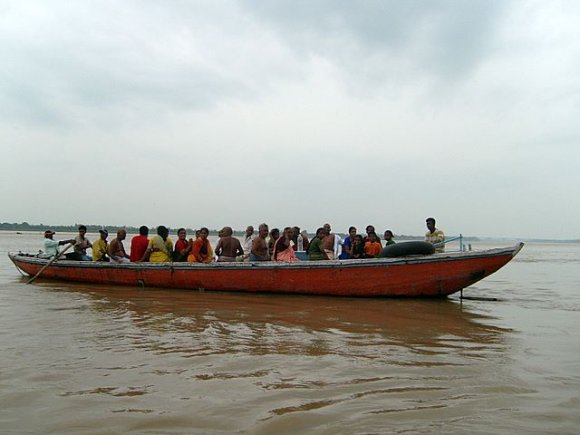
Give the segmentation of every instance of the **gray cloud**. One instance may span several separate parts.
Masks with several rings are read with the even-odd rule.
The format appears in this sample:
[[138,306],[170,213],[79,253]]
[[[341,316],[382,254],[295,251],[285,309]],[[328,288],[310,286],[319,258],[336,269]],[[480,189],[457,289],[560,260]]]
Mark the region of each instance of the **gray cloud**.
[[495,25],[509,5],[509,1],[490,1],[484,0],[464,2],[450,1],[347,1],[321,0],[313,2],[308,0],[265,2],[254,0],[242,1],[249,13],[254,14],[262,24],[269,25],[276,30],[279,36],[304,56],[315,54],[330,60],[355,75],[361,73],[385,80],[392,80],[395,74],[412,73],[420,77],[437,77],[442,81],[456,80],[470,73],[486,56],[494,42]]
[[[120,6],[114,2],[79,3],[74,5],[37,3],[37,9],[17,5],[4,11],[14,25],[0,31],[5,40],[2,46],[2,58],[9,59],[0,72],[0,115],[15,122],[68,123],[92,116],[91,110],[111,110],[113,118],[141,112],[154,116],[173,110],[204,110],[224,100],[259,98],[286,81],[305,79],[304,61],[314,56],[329,60],[347,75],[347,86],[362,88],[410,80],[409,85],[424,78],[453,81],[469,74],[484,57],[494,37],[492,25],[504,10],[506,2],[490,1],[465,2],[371,1],[288,1],[266,2],[248,0],[241,3],[176,2],[173,8],[161,7],[157,2],[127,2]],[[109,8],[115,12],[105,20],[99,18]],[[263,29],[261,39],[255,40],[257,26]],[[17,23],[28,28],[24,33]]]
[[[248,39],[248,25],[235,29],[228,27],[236,11],[229,2],[222,3],[224,11],[205,5],[192,6],[188,1],[181,4],[182,8],[168,9],[154,2],[126,2],[122,6],[115,2],[103,2],[70,4],[37,4],[37,10],[28,9],[25,4],[6,9],[7,21],[14,23],[0,31],[0,35],[4,40],[0,49],[3,58],[8,60],[0,71],[0,116],[18,123],[66,124],[91,115],[91,111],[109,110],[113,119],[129,114],[150,112],[150,116],[162,116],[165,111],[200,110],[210,108],[225,99],[254,98],[267,89],[267,70],[277,71],[281,77],[290,69],[265,60],[265,72],[259,71],[260,63],[252,60],[260,49]],[[100,19],[109,8],[115,12],[105,20]]]
[[[569,217],[580,213],[572,200],[580,180],[574,165],[579,158],[580,43],[576,37],[579,12],[574,2],[450,1],[177,1],[173,2],[107,0],[76,2],[30,0],[0,3],[0,166],[0,196],[6,220],[63,223],[76,221],[110,223],[140,223],[216,227],[227,224],[239,228],[262,221],[278,226],[294,223],[312,229],[329,220],[338,229],[370,223],[389,226],[397,233],[422,233],[426,215],[435,215],[448,232],[481,235],[518,235],[577,238],[579,225]],[[38,185],[50,185],[55,195],[43,195]],[[76,197],[83,207],[70,207]]]

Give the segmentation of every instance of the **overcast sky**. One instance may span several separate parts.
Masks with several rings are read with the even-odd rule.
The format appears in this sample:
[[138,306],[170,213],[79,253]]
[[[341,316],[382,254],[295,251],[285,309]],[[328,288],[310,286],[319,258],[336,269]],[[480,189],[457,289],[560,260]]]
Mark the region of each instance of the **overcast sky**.
[[580,239],[580,1],[566,1],[412,1],[298,0],[118,1],[0,0],[0,221],[54,224],[94,224],[157,225],[218,228],[226,224],[238,229],[264,222],[274,226],[298,225],[312,232],[326,221],[341,233],[354,224],[361,231],[371,222],[382,232],[389,227],[397,234],[424,234],[426,217],[433,215],[446,234],[532,238]]

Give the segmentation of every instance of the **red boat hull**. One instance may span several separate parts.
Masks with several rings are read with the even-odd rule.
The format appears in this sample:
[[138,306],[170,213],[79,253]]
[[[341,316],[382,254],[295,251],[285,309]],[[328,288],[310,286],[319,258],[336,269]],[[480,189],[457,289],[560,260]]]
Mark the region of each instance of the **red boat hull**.
[[[108,263],[85,262],[57,260],[43,271],[39,278],[99,284],[204,290],[272,293],[283,293],[367,297],[431,297],[444,296],[457,292],[495,272],[511,260],[523,246],[522,242],[514,247],[493,249],[487,251],[440,254],[425,256],[383,259],[282,263],[274,262],[194,264],[186,263],[136,263],[120,265]],[[32,277],[49,261],[23,255],[8,254],[16,267]]]

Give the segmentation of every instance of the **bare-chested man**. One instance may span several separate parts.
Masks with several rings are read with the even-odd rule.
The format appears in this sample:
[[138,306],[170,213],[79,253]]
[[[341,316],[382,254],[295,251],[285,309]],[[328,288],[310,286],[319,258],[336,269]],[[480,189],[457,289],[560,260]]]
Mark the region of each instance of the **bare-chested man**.
[[107,252],[112,262],[121,263],[126,263],[130,262],[129,255],[127,255],[122,242],[126,237],[127,233],[125,229],[119,229],[117,232],[117,237],[112,240],[108,245]]
[[250,261],[270,261],[270,253],[268,247],[268,243],[266,239],[269,233],[269,229],[267,224],[263,223],[259,227],[258,237],[253,241],[252,247],[250,255]]
[[236,257],[244,255],[244,251],[238,239],[232,236],[233,232],[232,227],[225,227],[220,231],[221,237],[218,242],[214,253],[218,256],[218,262],[232,262],[236,261]]
[[337,253],[336,255],[337,247],[340,238],[336,235],[331,232],[331,225],[327,223],[322,226],[326,233],[326,235],[322,241],[322,247],[328,258],[328,259],[333,260],[337,258]]

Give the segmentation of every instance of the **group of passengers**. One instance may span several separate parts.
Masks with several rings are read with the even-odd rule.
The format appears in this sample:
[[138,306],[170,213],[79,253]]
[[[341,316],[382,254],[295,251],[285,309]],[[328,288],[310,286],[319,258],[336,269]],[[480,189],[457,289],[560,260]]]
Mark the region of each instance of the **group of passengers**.
[[[164,226],[157,226],[156,235],[149,237],[149,229],[146,225],[139,228],[139,233],[130,240],[130,255],[126,251],[123,243],[128,233],[122,228],[118,230],[114,239],[108,242],[108,231],[104,229],[99,230],[99,239],[92,243],[86,237],[87,228],[83,225],[79,226],[79,234],[73,239],[55,241],[53,237],[55,233],[50,230],[45,231],[44,252],[38,255],[42,258],[51,258],[59,254],[58,246],[68,244],[73,247],[73,252],[65,255],[67,259],[83,261],[109,261],[117,263],[142,262],[193,262],[198,263],[248,261],[279,261],[288,262],[299,261],[299,256],[310,260],[361,259],[378,257],[383,249],[383,245],[373,225],[367,225],[365,236],[357,233],[357,229],[351,225],[344,239],[333,232],[329,223],[317,229],[314,239],[310,240],[306,231],[301,232],[299,227],[285,227],[281,233],[277,227],[270,230],[267,224],[262,223],[255,235],[253,226],[248,226],[241,241],[233,235],[233,229],[227,225],[218,232],[219,238],[214,250],[208,238],[209,230],[204,227],[195,231],[195,238],[188,238],[186,228],[177,229],[177,239],[174,245],[169,236],[169,229]],[[435,228],[435,219],[429,217],[426,221],[428,230],[424,239],[436,245],[437,252],[442,252],[444,245],[437,245],[445,240],[444,232]],[[396,244],[392,230],[386,230],[383,235],[385,246]],[[92,249],[92,257],[87,254],[87,249]]]

